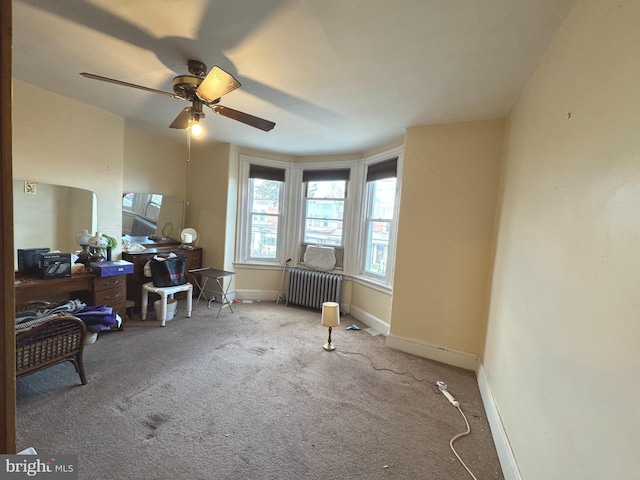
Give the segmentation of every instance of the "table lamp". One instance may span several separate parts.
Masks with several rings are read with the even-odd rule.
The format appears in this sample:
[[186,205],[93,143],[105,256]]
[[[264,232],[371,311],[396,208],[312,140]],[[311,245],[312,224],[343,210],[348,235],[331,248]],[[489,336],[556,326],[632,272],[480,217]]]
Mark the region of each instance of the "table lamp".
[[82,251],[78,255],[78,259],[75,263],[82,263],[87,269],[91,260],[91,254],[88,249],[90,240],[92,236],[87,229],[83,229],[81,233],[77,235],[75,239],[77,244],[82,247]]
[[193,250],[195,242],[198,236],[196,230],[192,228],[186,228],[181,232],[180,236],[182,243],[181,248],[186,249]]
[[108,244],[108,240],[102,236],[101,232],[97,231],[95,235],[89,239],[89,245],[94,249],[94,253],[91,259],[92,262],[100,262],[105,260],[102,251],[106,248]]
[[331,340],[332,327],[338,326],[340,322],[339,304],[335,302],[324,302],[322,305],[322,318],[321,323],[329,328],[329,332],[328,341],[324,346],[324,350],[331,351],[335,349],[335,348]]

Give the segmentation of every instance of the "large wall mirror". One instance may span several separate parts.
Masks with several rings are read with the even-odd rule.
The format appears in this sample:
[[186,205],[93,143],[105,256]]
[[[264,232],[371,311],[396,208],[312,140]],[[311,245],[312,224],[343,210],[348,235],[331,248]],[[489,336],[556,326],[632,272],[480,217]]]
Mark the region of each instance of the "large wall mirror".
[[136,243],[149,238],[160,240],[170,239],[179,241],[183,222],[183,201],[179,198],[150,193],[127,193],[123,195],[122,211],[123,239]]
[[58,250],[62,252],[75,252],[80,248],[75,241],[75,237],[85,229],[95,233],[97,226],[97,198],[94,192],[85,189],[20,180],[13,180],[14,232],[14,263],[17,270],[17,249],[48,247],[52,250]]

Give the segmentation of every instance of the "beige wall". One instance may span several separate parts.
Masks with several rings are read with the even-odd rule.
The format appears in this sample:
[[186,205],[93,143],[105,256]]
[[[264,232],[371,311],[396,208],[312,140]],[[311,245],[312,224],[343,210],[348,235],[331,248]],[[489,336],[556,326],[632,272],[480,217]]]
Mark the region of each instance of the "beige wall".
[[[347,300],[352,308],[352,314],[358,315],[356,308],[361,310],[387,324],[391,323],[391,308],[393,295],[387,292],[383,292],[374,288],[355,281],[352,281],[344,287],[350,286],[351,287],[347,293],[345,300]],[[384,330],[383,334],[389,333]]]
[[[245,296],[251,299],[263,299],[262,293],[267,292],[270,298],[275,299],[282,279],[282,268],[274,269],[267,269],[247,268],[241,267],[234,270],[237,272],[236,279],[236,288],[247,292]],[[259,295],[257,292],[261,292]]]
[[93,231],[93,206],[95,202],[95,194],[88,190],[45,183],[36,183],[36,194],[26,193],[23,180],[13,180],[13,199],[14,219],[18,221],[14,226],[15,266],[17,270],[17,249],[48,247],[52,250],[58,250],[62,252],[73,252],[81,248],[75,241],[75,237],[84,229]]
[[187,184],[187,157],[186,134],[184,142],[175,141],[134,130],[130,128],[125,128],[124,135],[124,170],[122,192],[155,193],[185,199]]
[[[490,275],[492,235],[500,172],[504,127],[503,119],[467,123],[409,128],[406,135],[402,180],[402,186],[390,334],[418,345],[441,347],[470,354],[477,354],[481,352]],[[430,357],[427,349],[422,354]]]
[[227,228],[228,220],[227,216],[230,169],[230,144],[214,144],[212,145],[192,145],[191,158],[188,175],[189,184],[187,214],[187,226],[195,228],[198,233],[197,245],[203,248],[203,266],[221,269],[226,268]]
[[[78,187],[97,193],[98,230],[118,238],[121,234],[121,203],[123,168],[124,120],[120,117],[17,80],[13,78],[13,177],[45,183]],[[16,224],[21,219],[15,218]],[[70,232],[75,236],[78,232]]]
[[[124,119],[109,113],[14,79],[13,118],[13,168],[14,178],[25,179],[45,183],[78,187],[97,193],[98,229],[118,239],[121,235],[121,196],[124,191],[151,192],[184,198],[186,189],[186,144],[143,133],[124,127]],[[73,237],[80,231],[74,226]],[[14,220],[17,224],[22,217],[17,216]]]
[[638,411],[640,358],[640,247],[640,28],[640,2],[620,0],[578,1],[531,80],[510,118],[493,285],[484,366],[492,393],[524,480],[611,479],[629,480],[639,478],[640,415]]

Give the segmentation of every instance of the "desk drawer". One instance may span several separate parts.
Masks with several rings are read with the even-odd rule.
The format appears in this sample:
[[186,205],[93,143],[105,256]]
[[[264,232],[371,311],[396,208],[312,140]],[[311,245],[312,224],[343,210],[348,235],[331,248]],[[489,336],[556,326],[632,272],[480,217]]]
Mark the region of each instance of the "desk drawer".
[[94,294],[93,303],[96,305],[106,305],[112,307],[123,319],[125,316],[125,310],[127,286],[127,279],[126,275],[112,277],[94,278]]
[[119,291],[123,288],[126,293],[126,276],[121,276],[99,278],[97,276],[94,280],[94,291],[97,298],[99,292],[113,289]]
[[107,290],[103,290],[94,292],[94,302],[97,306],[103,304],[109,306],[113,306],[117,304],[124,303],[126,302],[126,286],[117,289]]

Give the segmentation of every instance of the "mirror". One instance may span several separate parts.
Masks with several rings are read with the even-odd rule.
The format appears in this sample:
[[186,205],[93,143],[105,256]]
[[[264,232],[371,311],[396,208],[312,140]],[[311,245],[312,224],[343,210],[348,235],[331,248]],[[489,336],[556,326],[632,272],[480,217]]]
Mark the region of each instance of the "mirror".
[[80,247],[75,243],[75,238],[84,228],[94,233],[97,228],[97,198],[94,192],[84,189],[20,180],[13,180],[14,236],[14,267],[17,271],[17,249],[48,247],[63,252],[76,252]]
[[122,223],[123,227],[123,238],[133,243],[149,243],[145,241],[150,237],[159,241],[168,240],[180,241],[180,233],[182,229],[183,215],[183,201],[179,198],[150,193],[125,193],[123,197],[122,208],[123,218]]

